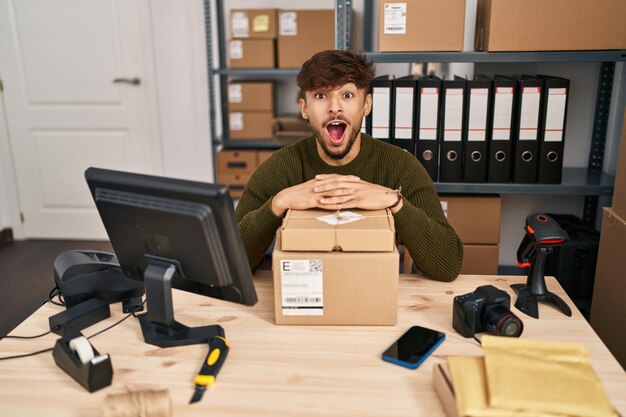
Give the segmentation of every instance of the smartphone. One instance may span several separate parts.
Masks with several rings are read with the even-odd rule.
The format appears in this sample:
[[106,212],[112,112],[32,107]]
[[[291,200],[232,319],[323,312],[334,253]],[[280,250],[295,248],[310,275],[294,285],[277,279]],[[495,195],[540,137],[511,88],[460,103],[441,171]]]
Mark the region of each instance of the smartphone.
[[412,369],[416,369],[445,339],[445,334],[437,331],[419,326],[413,326],[408,330],[396,341],[383,352],[382,359],[389,362]]

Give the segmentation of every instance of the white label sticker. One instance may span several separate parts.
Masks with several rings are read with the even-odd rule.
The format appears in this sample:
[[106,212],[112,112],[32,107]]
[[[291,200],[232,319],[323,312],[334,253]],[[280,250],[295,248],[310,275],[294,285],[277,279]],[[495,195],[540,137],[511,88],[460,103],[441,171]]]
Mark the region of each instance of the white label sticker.
[[539,113],[541,87],[523,87],[522,92],[522,100],[520,113],[519,130],[519,140],[537,140]]
[[396,90],[396,101],[395,105],[396,109],[395,130],[395,139],[412,139],[413,123],[413,105],[414,87],[398,87]]
[[245,12],[234,12],[231,16],[231,31],[232,37],[242,37],[247,38],[249,35],[249,23],[248,14]]
[[244,128],[243,113],[239,112],[234,112],[229,114],[229,118],[230,130],[235,131],[242,131]]
[[468,141],[486,141],[487,114],[488,106],[487,108],[489,90],[486,88],[470,88],[470,104],[468,128]]
[[419,140],[437,140],[438,109],[439,105],[439,89],[431,87],[425,88],[421,88],[420,103]]
[[229,103],[242,103],[243,99],[242,94],[242,86],[239,84],[230,84],[228,90],[228,99]]
[[390,130],[389,126],[390,122],[390,113],[391,89],[388,87],[373,87],[372,90],[372,137],[379,139],[388,139],[390,135]]
[[384,34],[406,34],[406,11],[407,7],[406,3],[385,3],[384,8]]
[[323,261],[320,259],[308,259],[304,260],[280,260],[281,285],[282,301],[282,313],[286,316],[320,316],[324,314],[323,307]]
[[451,88],[446,90],[445,115],[443,141],[462,141],[462,128],[463,106],[463,95],[464,93],[462,88]]
[[242,59],[243,57],[243,42],[240,40],[231,40],[230,43],[230,58],[233,59]]
[[513,95],[514,91],[512,87],[496,87],[493,120],[493,133],[492,140],[510,140],[511,122],[513,107]]
[[366,217],[359,214],[347,211],[345,212],[337,212],[329,215],[317,217],[317,219],[328,224],[333,225],[338,225],[345,224],[353,222],[364,219]]
[[565,118],[565,113],[567,97],[567,92],[566,88],[551,88],[548,92],[545,131],[545,136],[544,138],[546,142],[559,142],[563,140],[563,133]]
[[279,34],[282,36],[297,36],[297,12],[281,12],[279,19]]
[[448,202],[446,201],[440,201],[441,206],[443,210],[445,216],[447,219],[448,213]]

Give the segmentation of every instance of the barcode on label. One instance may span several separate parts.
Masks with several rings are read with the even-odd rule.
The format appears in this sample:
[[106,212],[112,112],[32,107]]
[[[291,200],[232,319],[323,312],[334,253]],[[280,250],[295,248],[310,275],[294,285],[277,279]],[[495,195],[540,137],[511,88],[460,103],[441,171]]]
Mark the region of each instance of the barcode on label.
[[322,264],[321,260],[310,260],[310,268],[311,272],[322,272]]
[[315,303],[319,303],[323,300],[319,297],[285,297],[284,302],[295,303],[304,304]]

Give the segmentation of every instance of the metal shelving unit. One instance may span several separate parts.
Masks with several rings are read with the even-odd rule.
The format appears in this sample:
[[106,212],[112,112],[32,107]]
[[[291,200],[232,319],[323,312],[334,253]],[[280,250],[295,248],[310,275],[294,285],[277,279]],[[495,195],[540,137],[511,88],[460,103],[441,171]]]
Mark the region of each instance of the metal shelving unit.
[[[513,63],[518,62],[555,63],[602,63],[596,99],[594,124],[588,168],[564,168],[562,184],[468,183],[435,183],[437,190],[442,193],[503,194],[558,195],[576,195],[585,196],[584,221],[591,224],[595,223],[599,196],[612,196],[614,179],[603,172],[603,160],[615,63],[626,61],[626,50],[611,51],[518,52],[436,52],[390,53],[367,52],[367,56],[377,63]],[[225,67],[226,58],[224,48],[220,48],[218,66],[214,66],[211,57],[213,56],[212,21],[216,21],[219,45],[224,45],[224,20],[223,0],[205,0],[205,14],[207,25],[207,55],[209,59],[209,91],[211,110],[211,130],[214,148],[247,149],[276,149],[285,145],[274,141],[236,141],[216,136],[215,121],[215,89],[217,85],[224,92],[229,77],[248,78],[278,78],[297,75],[298,69],[230,69]],[[337,31],[335,41],[337,48],[347,48],[351,45],[352,11],[352,0],[335,0]],[[366,51],[371,50],[372,7],[366,0],[364,16],[364,47]],[[221,105],[223,130],[227,131],[228,122],[226,97],[222,94]],[[211,13],[211,3],[215,3],[216,16],[213,20]]]

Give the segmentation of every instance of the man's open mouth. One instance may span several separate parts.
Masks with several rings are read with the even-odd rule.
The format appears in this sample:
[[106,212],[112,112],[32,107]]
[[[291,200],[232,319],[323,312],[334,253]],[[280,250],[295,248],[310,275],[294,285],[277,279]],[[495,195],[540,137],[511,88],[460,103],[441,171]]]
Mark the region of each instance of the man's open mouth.
[[347,125],[346,123],[340,120],[334,120],[326,125],[327,130],[331,141],[334,145],[338,145],[342,143],[344,135]]

